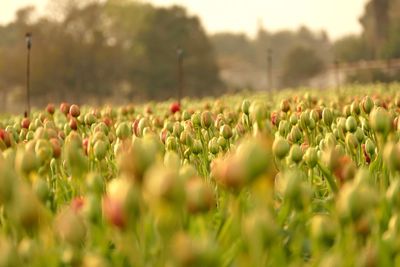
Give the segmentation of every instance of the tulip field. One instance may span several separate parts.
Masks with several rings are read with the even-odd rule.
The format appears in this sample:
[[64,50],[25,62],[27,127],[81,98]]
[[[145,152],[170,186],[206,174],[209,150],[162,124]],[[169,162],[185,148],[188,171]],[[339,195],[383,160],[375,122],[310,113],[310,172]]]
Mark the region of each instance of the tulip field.
[[308,89],[278,91],[271,93],[246,93],[197,100],[183,99],[180,105],[171,101],[115,106],[95,107],[70,103],[52,104],[33,110],[29,117],[0,114],[0,266],[280,266],[400,266],[400,84],[343,86],[340,91]]

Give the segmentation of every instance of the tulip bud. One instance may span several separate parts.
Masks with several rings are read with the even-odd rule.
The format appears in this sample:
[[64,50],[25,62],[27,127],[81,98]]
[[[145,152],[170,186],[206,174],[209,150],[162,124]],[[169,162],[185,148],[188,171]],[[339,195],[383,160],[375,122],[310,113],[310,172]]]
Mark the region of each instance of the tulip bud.
[[74,104],[70,106],[69,113],[71,116],[76,118],[80,115],[80,111],[79,106],[78,106]]
[[354,133],[356,131],[357,127],[357,122],[353,116],[349,116],[346,120],[346,127],[347,131],[352,132],[350,133]]
[[191,118],[192,124],[193,122],[193,126],[198,127],[202,126],[201,125],[201,116],[200,114],[196,112],[196,113],[193,114]]
[[104,215],[108,222],[113,225],[120,229],[124,229],[130,221],[130,217],[137,217],[139,213],[140,209],[140,197],[139,193],[129,180],[121,178],[111,180],[107,186],[107,195],[103,199],[103,209]]
[[249,100],[243,100],[241,107],[242,112],[247,115],[249,115],[250,104],[251,104]]
[[278,137],[274,139],[273,146],[272,145],[273,152],[276,157],[280,159],[283,159],[287,154],[289,152],[290,146],[287,140],[281,137]]
[[16,174],[14,173],[13,168],[7,164],[7,161],[3,159],[1,155],[0,156],[0,207],[4,204],[9,202],[12,198],[12,197],[14,190],[14,185],[17,180]]
[[107,149],[107,143],[105,141],[99,140],[97,140],[93,148],[94,154],[97,159],[97,160],[101,161],[102,160],[106,157]]
[[361,110],[360,109],[360,105],[358,101],[356,100],[352,102],[350,109],[351,109],[351,113],[355,115],[360,115]]
[[173,151],[167,151],[164,156],[164,165],[168,168],[174,170],[179,170],[181,164],[180,159],[177,153]]
[[215,207],[215,199],[214,192],[211,186],[203,181],[200,177],[195,177],[187,181],[185,188],[186,198],[186,204],[187,208],[190,213],[197,213],[206,212],[210,210]]
[[179,178],[178,172],[176,170],[168,169],[165,167],[156,165],[151,168],[146,174],[144,180],[144,187],[147,193],[154,198],[155,201],[165,201],[168,203],[179,203],[183,198],[183,186],[182,182]]
[[60,104],[60,110],[63,114],[67,115],[70,109],[70,105],[68,103],[64,102]]
[[36,229],[39,225],[41,214],[41,207],[40,203],[35,195],[32,191],[30,187],[29,187],[24,184],[19,184],[16,191],[14,196],[12,210],[12,214],[16,220],[19,225],[28,230]]
[[310,113],[310,119],[314,120],[314,122],[318,122],[320,119],[320,115],[317,110],[313,109]]
[[290,111],[290,104],[288,100],[286,98],[284,101],[283,99],[280,103],[280,107],[283,112],[288,113],[286,112]]
[[398,171],[400,170],[400,146],[397,142],[397,144],[391,142],[387,142],[389,143],[386,143],[383,152],[383,157],[385,161],[385,162],[390,169]]
[[284,120],[280,121],[278,129],[279,133],[282,137],[286,137],[288,135],[290,127],[288,122]]
[[378,107],[371,112],[369,118],[370,118],[371,126],[375,131],[382,134],[386,134],[390,131],[391,127],[391,119],[389,113],[384,109],[380,107]]
[[213,120],[212,115],[210,111],[204,111],[201,115],[201,124],[203,128],[207,129],[213,124]]
[[311,147],[309,147],[306,152],[304,156],[305,161],[308,165],[310,168],[314,168],[316,165],[318,161],[318,157],[317,150],[315,148]]
[[242,228],[244,238],[251,244],[258,246],[263,245],[273,245],[276,239],[279,235],[279,228],[273,217],[269,212],[264,209],[259,210],[261,211],[257,210],[253,211],[248,215],[244,218],[243,229]]
[[176,138],[172,136],[169,136],[166,141],[166,146],[167,150],[177,150],[178,146],[178,144]]
[[324,108],[323,112],[322,113],[323,120],[325,124],[325,125],[330,126],[331,126],[331,125],[333,121],[333,115],[330,109],[328,108]]
[[289,118],[291,124],[294,125],[296,125],[298,121],[297,115],[294,113],[290,116],[290,120]]
[[209,141],[208,146],[208,148],[211,153],[215,155],[219,153],[219,146],[218,141],[216,137],[214,137]]
[[303,156],[303,153],[299,145],[297,144],[293,144],[290,150],[290,157],[293,162],[298,163],[302,160]]
[[48,185],[46,181],[40,178],[36,178],[34,182],[32,186],[33,186],[33,189],[37,197],[38,197],[44,204],[50,195],[50,190]]
[[65,242],[73,246],[79,246],[85,241],[86,235],[87,230],[83,220],[79,214],[70,208],[67,208],[59,214],[55,220],[55,228],[56,232],[61,239]]
[[184,128],[180,122],[175,122],[174,126],[173,127],[173,133],[171,133],[177,137],[180,137],[181,133],[183,132]]
[[220,129],[220,133],[224,138],[228,140],[229,139],[231,138],[233,134],[232,131],[231,127],[228,125],[223,125]]
[[201,141],[198,140],[194,140],[192,148],[192,152],[197,155],[198,154],[199,154],[203,151],[203,147]]
[[131,136],[131,132],[132,132],[129,126],[126,122],[122,122],[124,123],[119,124],[116,130],[116,134],[118,138],[123,139],[125,139]]
[[370,114],[370,113],[372,110],[374,106],[374,103],[372,99],[368,96],[367,96],[365,97],[364,98],[362,103],[362,107],[364,111],[366,114]]

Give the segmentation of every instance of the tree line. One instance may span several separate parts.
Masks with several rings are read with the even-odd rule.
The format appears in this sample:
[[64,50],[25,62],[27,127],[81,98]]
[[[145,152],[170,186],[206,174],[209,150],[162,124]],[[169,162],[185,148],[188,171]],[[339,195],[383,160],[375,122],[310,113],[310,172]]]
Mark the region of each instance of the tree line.
[[[274,86],[279,88],[303,85],[334,62],[352,62],[362,60],[400,58],[400,0],[371,0],[366,4],[364,13],[359,20],[363,29],[361,35],[350,35],[332,42],[324,31],[314,32],[305,27],[292,31],[287,30],[271,32],[261,26],[255,38],[250,38],[244,34],[222,33],[207,35],[198,17],[188,14],[185,8],[177,6],[167,7],[157,7],[140,1],[126,0],[52,0],[51,11],[45,16],[38,16],[32,6],[17,11],[14,21],[0,27],[0,96],[4,102],[7,98],[13,104],[24,100],[26,46],[23,39],[26,32],[33,32],[31,91],[34,105],[43,105],[47,102],[69,101],[78,103],[96,101],[100,103],[113,99],[129,102],[147,99],[159,100],[177,97],[178,78],[177,51],[181,48],[184,52],[184,95],[194,97],[222,94],[235,86],[228,80],[223,80],[220,74],[228,72],[233,68],[239,69],[240,74],[259,72],[266,77],[268,65],[268,51],[272,52]],[[399,80],[399,73],[386,74],[376,70],[364,70],[349,77],[350,81],[366,82]]]
[[[227,69],[239,66],[250,71],[255,71],[261,69],[267,72],[267,52],[269,48],[272,52],[276,88],[280,88],[305,85],[309,79],[317,75],[333,64],[369,60],[400,58],[400,0],[369,0],[365,6],[364,12],[359,21],[362,27],[362,33],[349,35],[334,41],[330,40],[325,31],[314,32],[303,26],[295,31],[284,30],[276,32],[271,32],[261,26],[256,36],[252,39],[243,34],[223,33],[215,34],[211,38],[217,53],[220,64]],[[348,82],[373,82],[378,81],[382,82],[400,80],[400,74],[395,71],[388,73],[378,70],[362,70],[348,77]],[[337,18],[340,19],[340,13]]]
[[136,101],[144,99],[164,99],[176,97],[177,80],[177,49],[184,50],[184,76],[185,96],[202,96],[223,93],[224,87],[220,79],[216,58],[212,45],[197,17],[188,15],[185,9],[177,6],[166,8],[157,7],[140,2],[119,0],[97,1],[68,1],[58,0],[52,2],[56,10],[53,16],[45,16],[34,19],[35,11],[32,6],[19,10],[14,21],[0,27],[0,90],[19,99],[23,96],[25,81],[25,64],[26,50],[24,40],[25,32],[33,32],[31,93],[34,103],[41,105],[49,101],[56,102],[65,100],[73,102],[87,102],[93,98],[101,102],[113,97],[128,101]]

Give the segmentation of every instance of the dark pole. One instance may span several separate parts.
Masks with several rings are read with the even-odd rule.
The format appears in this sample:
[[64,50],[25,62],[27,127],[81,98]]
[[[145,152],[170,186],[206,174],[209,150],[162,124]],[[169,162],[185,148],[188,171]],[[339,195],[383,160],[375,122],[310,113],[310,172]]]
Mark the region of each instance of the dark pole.
[[27,109],[24,116],[29,117],[30,113],[30,52],[32,45],[32,37],[31,33],[26,33],[27,54],[27,59],[26,78],[26,85],[27,103]]
[[183,67],[183,49],[179,48],[177,50],[178,69],[178,104],[181,105],[181,100],[183,93],[183,82],[184,78]]
[[273,87],[272,74],[272,50],[270,47],[267,51],[267,72],[268,86],[268,90],[271,91],[272,91]]
[[340,91],[340,87],[339,74],[339,61],[337,60],[334,61],[335,77],[335,83],[338,95],[339,95]]

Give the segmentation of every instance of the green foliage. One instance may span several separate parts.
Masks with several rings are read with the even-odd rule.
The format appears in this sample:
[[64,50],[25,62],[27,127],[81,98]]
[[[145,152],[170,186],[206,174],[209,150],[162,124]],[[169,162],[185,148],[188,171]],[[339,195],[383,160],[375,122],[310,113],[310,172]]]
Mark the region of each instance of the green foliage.
[[224,87],[219,78],[219,73],[212,47],[197,17],[188,15],[184,9],[179,7],[157,8],[151,5],[133,1],[114,0],[104,1],[64,2],[60,0],[52,3],[59,12],[56,17],[41,17],[33,21],[34,8],[19,10],[15,21],[0,27],[1,38],[0,43],[0,72],[2,76],[0,80],[1,89],[10,92],[23,88],[25,84],[25,50],[23,37],[26,31],[33,32],[32,65],[32,95],[35,103],[42,105],[49,101],[67,100],[77,102],[94,97],[101,101],[111,96],[121,99],[165,99],[176,96],[177,80],[177,61],[176,50],[180,46],[184,51],[185,94],[191,96],[221,93]]
[[322,71],[324,66],[323,62],[316,54],[313,50],[302,47],[297,47],[291,50],[285,59],[283,68],[282,81],[283,86],[294,86],[301,83],[314,76]]

